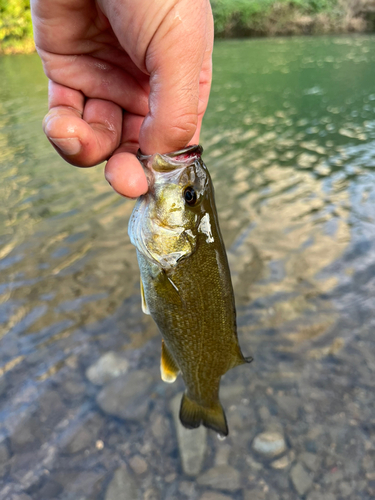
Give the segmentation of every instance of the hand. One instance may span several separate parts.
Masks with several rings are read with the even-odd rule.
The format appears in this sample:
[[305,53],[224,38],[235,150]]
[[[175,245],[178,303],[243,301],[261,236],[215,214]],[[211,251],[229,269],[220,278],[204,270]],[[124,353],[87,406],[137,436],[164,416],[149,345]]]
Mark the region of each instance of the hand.
[[105,171],[106,178],[117,192],[129,197],[137,197],[147,191],[147,180],[135,155],[139,147],[144,154],[162,153],[174,151],[193,143],[198,143],[202,119],[207,106],[211,81],[211,58],[213,42],[213,23],[209,0],[31,0],[35,40],[49,82],[49,111],[44,120],[43,127],[48,138],[62,157],[71,164],[82,167],[93,166],[109,158]]

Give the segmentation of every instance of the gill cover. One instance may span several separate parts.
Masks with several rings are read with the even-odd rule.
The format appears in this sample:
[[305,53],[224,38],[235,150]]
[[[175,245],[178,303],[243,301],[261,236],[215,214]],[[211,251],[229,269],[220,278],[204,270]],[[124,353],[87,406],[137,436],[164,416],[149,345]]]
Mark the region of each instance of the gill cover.
[[148,181],[149,191],[138,199],[129,222],[129,234],[131,242],[142,255],[166,271],[175,267],[180,260],[189,256],[194,252],[196,245],[196,237],[201,221],[205,215],[200,207],[208,181],[208,173],[201,159],[202,148],[198,146],[191,146],[183,150],[168,154],[143,155],[139,152],[137,156],[145,171]]

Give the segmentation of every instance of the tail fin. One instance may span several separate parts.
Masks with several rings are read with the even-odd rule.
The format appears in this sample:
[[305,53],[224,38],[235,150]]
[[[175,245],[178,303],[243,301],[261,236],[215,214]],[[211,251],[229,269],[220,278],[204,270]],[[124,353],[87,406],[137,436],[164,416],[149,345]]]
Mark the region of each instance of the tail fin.
[[189,398],[186,394],[184,394],[181,401],[180,414],[179,414],[181,423],[187,428],[191,429],[199,427],[202,423],[206,427],[211,429],[223,436],[228,436],[228,428],[225,413],[219,401],[209,408],[205,408]]

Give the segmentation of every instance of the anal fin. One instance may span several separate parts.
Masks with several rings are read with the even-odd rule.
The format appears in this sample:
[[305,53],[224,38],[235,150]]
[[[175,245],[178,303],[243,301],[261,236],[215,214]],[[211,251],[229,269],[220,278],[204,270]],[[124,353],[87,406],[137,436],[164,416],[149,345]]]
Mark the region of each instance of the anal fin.
[[144,314],[150,315],[150,312],[145,299],[144,290],[143,286],[142,279],[140,279],[140,286],[141,296],[142,306],[142,310]]
[[202,424],[206,427],[212,429],[222,436],[228,436],[228,428],[225,414],[219,400],[209,408],[203,407],[191,399],[185,394],[184,394],[181,401],[180,414],[180,422],[187,428],[193,429],[198,427]]
[[169,383],[173,383],[176,379],[179,372],[180,371],[174,359],[170,353],[164,341],[162,339],[161,358],[161,362],[160,366],[161,372],[161,377],[163,381]]

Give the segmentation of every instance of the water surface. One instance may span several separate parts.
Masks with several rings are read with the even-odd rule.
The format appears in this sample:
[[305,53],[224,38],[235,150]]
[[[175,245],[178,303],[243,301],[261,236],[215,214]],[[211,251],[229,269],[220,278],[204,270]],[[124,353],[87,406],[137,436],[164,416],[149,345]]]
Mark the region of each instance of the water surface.
[[[187,477],[182,467],[169,401],[183,388],[181,380],[170,386],[159,380],[160,337],[151,319],[141,313],[136,255],[127,235],[127,224],[134,202],[115,195],[104,180],[102,165],[92,169],[75,169],[58,158],[41,131],[41,120],[46,111],[47,83],[36,55],[0,58],[0,289],[0,475],[0,498],[49,499],[110,499],[113,472],[126,464],[142,499],[211,499],[206,492],[217,491],[234,500],[286,499],[369,499],[375,496],[375,350],[373,333],[375,324],[375,37],[351,37],[276,39],[220,42],[215,46],[213,87],[201,138],[205,159],[213,178],[222,230],[230,258],[238,312],[239,338],[244,353],[255,358],[253,365],[238,368],[224,376],[222,395],[231,433],[224,444],[209,432],[207,450],[199,477]],[[127,363],[127,376],[139,369],[151,375],[154,382],[136,419],[115,417],[98,406],[96,396],[110,386],[97,386],[88,380],[86,370],[108,352],[117,352]],[[288,445],[281,467],[252,450],[253,439],[260,431],[281,431]],[[233,488],[205,483],[204,472],[219,465],[227,467]],[[305,471],[305,491],[299,490],[296,474]]]

